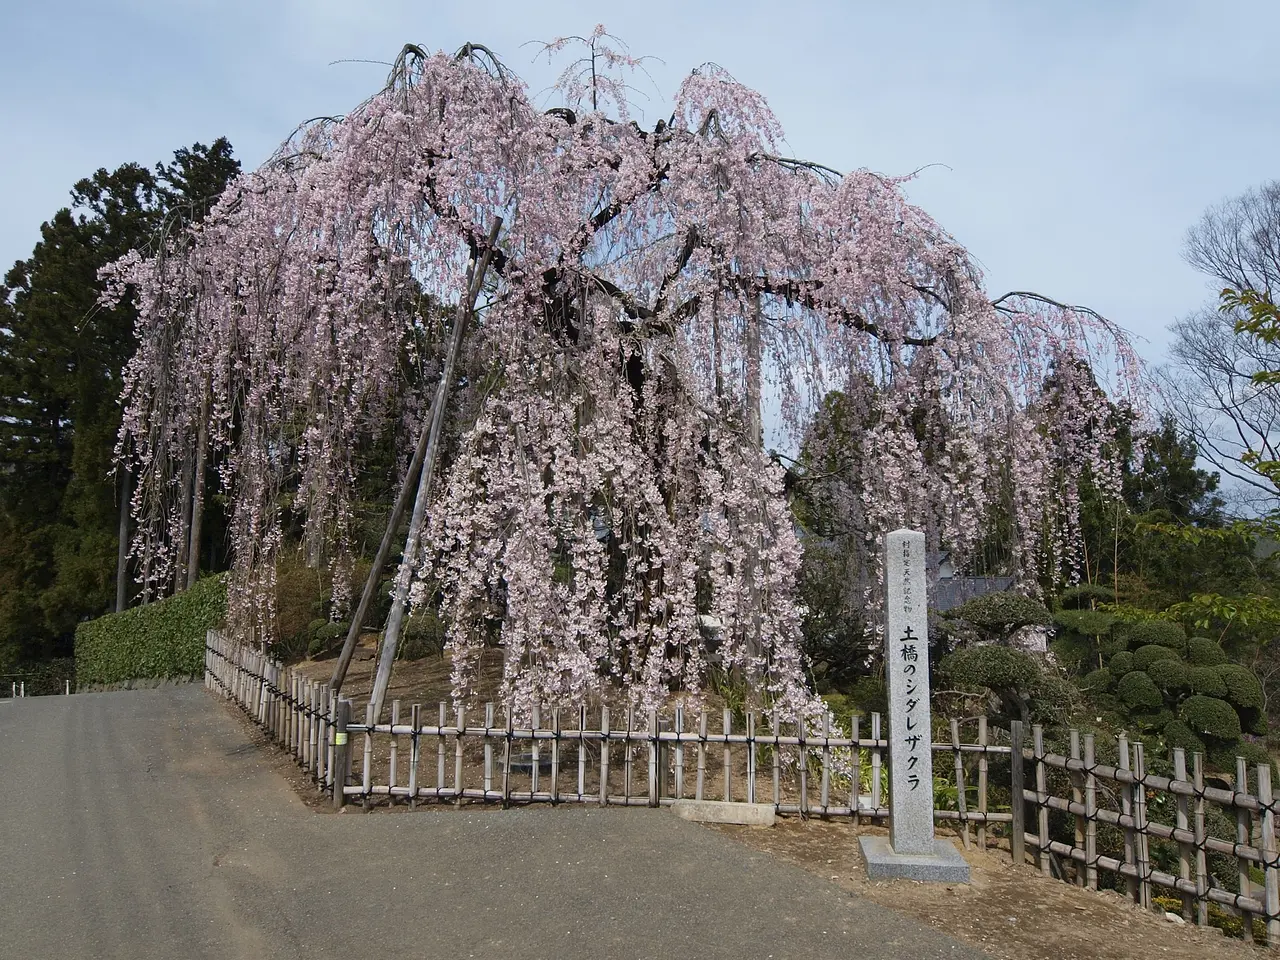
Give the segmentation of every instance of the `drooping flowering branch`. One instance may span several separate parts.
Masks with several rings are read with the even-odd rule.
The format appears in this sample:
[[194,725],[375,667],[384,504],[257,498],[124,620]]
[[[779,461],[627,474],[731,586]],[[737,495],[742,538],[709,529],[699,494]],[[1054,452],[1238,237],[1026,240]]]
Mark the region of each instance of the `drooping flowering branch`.
[[233,617],[241,628],[269,628],[272,569],[286,509],[298,517],[313,560],[349,553],[352,497],[363,445],[389,433],[416,438],[443,356],[436,320],[457,305],[494,219],[504,222],[467,352],[473,373],[460,382],[456,448],[428,512],[424,549],[411,570],[414,603],[442,601],[459,696],[464,695],[484,643],[502,643],[507,691],[518,705],[572,700],[613,684],[646,709],[678,689],[697,695],[711,661],[742,674],[785,711],[810,709],[799,655],[796,580],[802,549],[783,495],[783,472],[762,449],[764,407],[777,405],[781,430],[800,440],[821,397],[838,388],[862,405],[862,481],[850,509],[869,543],[886,529],[945,513],[939,535],[958,550],[975,542],[995,498],[1014,497],[1022,566],[1040,563],[1047,544],[1069,556],[1072,502],[1046,541],[1043,519],[1052,455],[1078,466],[1100,458],[1090,393],[1045,405],[1042,386],[1083,359],[1124,396],[1133,388],[1137,362],[1123,336],[1095,315],[1022,296],[992,303],[967,252],[902,195],[903,181],[783,158],[780,127],[762,98],[713,66],[694,71],[679,88],[670,117],[647,130],[628,120],[618,69],[636,64],[593,33],[590,78],[571,70],[568,103],[544,113],[485,48],[470,44],[453,57],[406,47],[386,88],[343,118],[307,124],[264,167],[234,183],[208,220],[150,259],[134,257],[117,266],[118,288],[138,291],[141,348],[127,371],[124,446],[136,460],[139,546],[160,584],[175,553],[173,462],[188,451],[203,416],[232,508]]

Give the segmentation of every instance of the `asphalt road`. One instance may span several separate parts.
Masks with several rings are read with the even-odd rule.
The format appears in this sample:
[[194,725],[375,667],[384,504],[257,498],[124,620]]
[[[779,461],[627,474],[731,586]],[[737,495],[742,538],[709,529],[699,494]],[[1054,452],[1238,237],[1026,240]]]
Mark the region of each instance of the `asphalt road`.
[[450,810],[335,816],[306,809],[221,703],[197,686],[0,701],[0,958],[345,958],[381,957],[604,958],[858,958],[979,958],[977,953],[910,919],[850,897],[831,884],[662,811],[592,809]]

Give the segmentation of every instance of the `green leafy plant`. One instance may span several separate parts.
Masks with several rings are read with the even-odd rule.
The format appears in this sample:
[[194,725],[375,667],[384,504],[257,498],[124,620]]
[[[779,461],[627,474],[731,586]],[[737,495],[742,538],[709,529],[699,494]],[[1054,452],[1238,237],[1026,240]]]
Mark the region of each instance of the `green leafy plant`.
[[193,678],[203,674],[205,639],[208,630],[221,624],[226,615],[226,583],[223,575],[201,579],[191,589],[159,601],[79,624],[75,637],[76,676],[80,684],[123,684],[140,679]]

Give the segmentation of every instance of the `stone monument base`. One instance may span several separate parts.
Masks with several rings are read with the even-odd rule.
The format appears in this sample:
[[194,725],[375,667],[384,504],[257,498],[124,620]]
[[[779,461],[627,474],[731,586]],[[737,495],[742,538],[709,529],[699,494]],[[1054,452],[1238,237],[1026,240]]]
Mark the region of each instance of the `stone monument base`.
[[933,855],[921,854],[899,855],[894,852],[886,836],[861,836],[858,841],[866,863],[868,877],[873,880],[888,879],[909,879],[926,882],[957,883],[968,883],[970,879],[970,867],[953,844],[944,840],[935,840]]

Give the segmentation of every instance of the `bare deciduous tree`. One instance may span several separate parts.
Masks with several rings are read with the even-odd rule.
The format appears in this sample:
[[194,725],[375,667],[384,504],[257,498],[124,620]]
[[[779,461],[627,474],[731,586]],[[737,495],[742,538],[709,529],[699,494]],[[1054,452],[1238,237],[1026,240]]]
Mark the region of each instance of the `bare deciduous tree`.
[[[1203,456],[1225,476],[1238,482],[1227,492],[1241,506],[1253,510],[1275,507],[1280,492],[1269,478],[1252,469],[1242,456],[1252,450],[1266,460],[1280,459],[1280,391],[1251,381],[1255,371],[1280,369],[1280,349],[1235,332],[1235,315],[1219,310],[1216,304],[1206,305],[1172,326],[1171,363],[1161,371],[1161,390],[1181,429],[1193,435]],[[1184,254],[1188,262],[1222,285],[1240,290],[1253,289],[1273,295],[1280,291],[1280,182],[1273,181],[1208,209],[1186,236]]]

